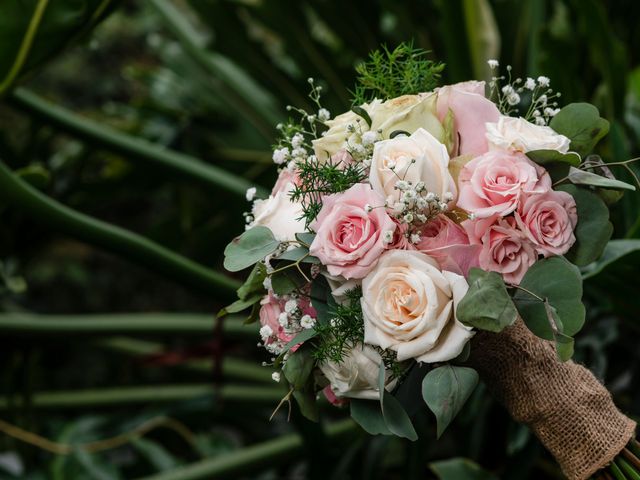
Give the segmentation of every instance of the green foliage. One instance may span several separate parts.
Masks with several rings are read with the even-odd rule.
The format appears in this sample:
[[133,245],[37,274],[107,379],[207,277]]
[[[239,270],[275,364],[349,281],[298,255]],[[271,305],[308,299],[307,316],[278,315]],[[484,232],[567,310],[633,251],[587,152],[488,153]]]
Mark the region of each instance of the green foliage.
[[[520,284],[513,298],[515,304],[522,318],[529,329],[539,337],[549,340],[555,340],[557,334],[572,336],[582,328],[585,320],[585,308],[581,300],[582,296],[582,281],[579,269],[562,257],[551,257],[537,262],[528,270]],[[566,345],[568,340],[560,336],[561,343]]]
[[573,103],[564,107],[551,121],[550,125],[555,131],[568,137],[571,141],[570,150],[576,152],[583,157],[592,152],[597,143],[609,132],[609,122],[600,117],[598,109],[594,106],[586,103]]
[[451,459],[434,462],[430,464],[430,468],[434,471],[440,480],[497,480],[498,477],[483,469],[474,462],[465,458],[451,458]]
[[429,372],[424,378],[422,384],[422,394],[424,401],[435,416],[437,421],[437,435],[439,439],[451,422],[455,418],[469,398],[480,380],[478,374],[473,368],[450,365],[444,365]]
[[241,235],[231,241],[224,251],[225,257],[224,265],[227,270],[234,272],[242,270],[249,267],[262,260],[268,255],[274,252],[280,246],[280,242],[276,240],[269,228],[258,225],[246,231]]
[[341,303],[333,303],[328,311],[328,321],[319,321],[315,328],[317,332],[315,358],[319,361],[327,360],[340,363],[347,352],[364,341],[364,324],[361,304],[362,290],[360,286],[345,292],[345,301]]
[[602,253],[613,232],[613,226],[609,220],[609,210],[603,201],[594,193],[584,188],[580,188],[572,185],[561,185],[558,189],[569,193],[573,196],[576,203],[578,220],[574,233],[576,242],[565,256],[575,265],[584,266],[598,259]]
[[386,375],[386,371],[384,363],[380,365],[379,374],[378,386],[380,394],[380,405],[386,426],[391,433],[400,437],[415,441],[418,437],[414,427],[408,415],[398,400],[386,390],[385,385]]
[[501,275],[494,272],[486,272],[478,268],[471,268],[468,277],[469,289],[459,304],[456,311],[458,319],[465,324],[483,330],[498,332],[513,323],[517,317],[517,311],[507,291]]
[[618,189],[634,191],[637,190],[635,186],[613,178],[609,178],[587,171],[571,167],[568,173],[567,178],[571,183],[579,185],[585,185],[611,189]]
[[376,98],[384,100],[404,95],[432,91],[437,85],[445,64],[426,59],[427,52],[419,48],[415,48],[412,42],[401,44],[391,51],[385,46],[372,52],[367,61],[356,66],[357,77],[352,104],[359,105],[371,101]]
[[291,199],[302,203],[303,215],[307,229],[316,217],[322,208],[324,196],[345,191],[354,185],[361,182],[367,178],[366,171],[362,165],[356,162],[345,165],[329,161],[324,163],[316,158],[299,163],[297,170],[299,181],[291,193]]
[[391,432],[387,426],[379,404],[375,401],[367,400],[352,399],[350,402],[350,413],[352,418],[368,433],[372,435],[391,435]]
[[536,150],[527,152],[526,155],[537,164],[545,166],[549,164],[558,163],[565,163],[573,166],[577,166],[580,164],[581,160],[580,156],[574,152],[569,152],[564,154],[555,150]]

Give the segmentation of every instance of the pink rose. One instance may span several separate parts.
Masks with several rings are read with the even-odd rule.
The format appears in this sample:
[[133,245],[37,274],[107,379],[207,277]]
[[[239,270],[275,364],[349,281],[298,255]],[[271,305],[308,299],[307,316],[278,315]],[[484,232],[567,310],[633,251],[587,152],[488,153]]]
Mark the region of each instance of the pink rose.
[[275,184],[270,195],[275,196],[277,193],[282,192],[289,193],[295,185],[298,185],[299,181],[298,175],[294,172],[286,168],[281,171]]
[[349,398],[337,397],[331,386],[332,385],[327,385],[322,391],[326,399],[333,405],[339,407],[346,405],[349,401]]
[[421,232],[421,241],[416,245],[417,249],[427,254],[436,260],[442,270],[447,270],[467,277],[469,269],[479,265],[478,257],[480,249],[479,245],[470,245],[468,235],[462,227],[445,215],[441,214],[425,225]]
[[497,122],[500,117],[500,113],[495,104],[491,101],[485,98],[485,82],[470,81],[443,87],[437,90],[437,113],[439,120],[443,122],[450,109],[453,113],[455,130],[459,136],[458,156],[469,154],[475,156],[482,155],[488,151],[488,144],[485,134],[485,122]]
[[457,206],[482,218],[489,217],[496,214],[504,216],[514,211],[522,194],[543,193],[551,189],[551,180],[546,170],[528,159],[524,154],[504,151],[491,151],[470,161],[461,169],[458,180],[460,191]]
[[332,155],[330,163],[337,166],[338,168],[343,169],[353,162],[354,160],[350,153],[346,149],[342,149]]
[[560,191],[550,191],[543,194],[530,195],[522,200],[515,214],[516,221],[520,229],[535,246],[538,253],[547,257],[551,255],[561,255],[567,252],[576,240],[573,231],[577,223],[577,214],[575,201],[570,194]]
[[[284,327],[281,326],[279,322],[279,317],[282,312],[284,312],[284,300],[276,298],[270,291],[260,302],[261,307],[259,313],[259,320],[262,327],[267,327],[271,330],[271,334],[267,336],[265,343],[268,344],[279,340],[284,343],[287,343],[294,338],[294,335],[286,333]],[[295,346],[292,351],[296,348],[299,346]]]
[[[535,263],[538,257],[534,247],[524,234],[516,228],[514,216],[501,219],[488,227],[488,221],[477,221],[487,227],[481,238],[482,247],[479,257],[479,264],[482,269],[501,273],[506,283],[519,284],[529,267]],[[465,227],[469,228],[468,222],[474,221],[465,221]]]
[[[323,206],[315,221],[310,226],[317,234],[310,247],[310,254],[317,257],[332,275],[341,275],[347,279],[354,278],[363,278],[375,265],[380,255],[387,247],[384,241],[385,235],[394,234],[396,225],[383,208],[384,198],[373,191],[368,184],[356,184],[345,192],[324,197]],[[367,211],[364,206],[378,207]]]
[[387,245],[387,249],[392,250],[392,249],[409,250],[416,250],[416,246],[412,244],[410,240],[407,236],[408,227],[406,223],[402,223],[398,220],[392,217],[392,219],[396,225],[396,229],[393,235],[392,241]]

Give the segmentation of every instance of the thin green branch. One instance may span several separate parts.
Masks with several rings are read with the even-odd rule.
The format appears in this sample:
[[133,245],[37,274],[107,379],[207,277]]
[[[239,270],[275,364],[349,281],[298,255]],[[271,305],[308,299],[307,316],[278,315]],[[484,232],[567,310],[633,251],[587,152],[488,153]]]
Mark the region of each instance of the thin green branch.
[[[63,410],[67,409],[115,407],[126,405],[177,402],[205,396],[210,396],[223,402],[229,402],[270,406],[276,404],[281,398],[284,392],[283,387],[276,385],[270,386],[224,385],[218,388],[208,384],[182,384],[168,385],[155,385],[64,391],[36,392],[29,400],[29,406],[36,409],[51,410]],[[21,406],[20,396],[10,397],[0,397],[0,411]]]
[[[231,378],[246,381],[273,384],[270,369],[261,366],[255,361],[240,360],[225,355],[222,362],[222,374],[225,379]],[[125,337],[115,337],[97,342],[94,346],[119,354],[135,356],[149,356],[160,355],[166,351],[164,344]],[[196,360],[189,360],[173,366],[187,371],[204,374],[208,376],[212,375],[212,358]]]
[[26,60],[48,4],[48,0],[39,0],[34,9],[34,11],[14,61],[7,75],[0,84],[0,96],[11,86],[18,76]]
[[[147,335],[166,335],[170,334],[189,335],[211,335],[216,322],[214,315],[182,313],[141,313],[119,314],[63,315],[44,315],[16,312],[0,314],[0,330],[1,334],[25,335],[29,336],[38,335],[122,335],[142,334]],[[225,337],[259,338],[255,326],[245,325],[242,317],[230,316],[223,321],[223,330]]]
[[[304,448],[302,436],[295,434],[287,434],[275,439],[267,441],[184,466],[138,480],[194,480],[222,478],[228,480],[233,478],[244,477],[253,472],[260,471],[266,467],[272,468],[299,457]],[[358,432],[358,426],[349,418],[326,426],[327,437],[335,443],[345,443],[353,438]]]
[[226,297],[239,287],[239,282],[224,275],[196,263],[142,236],[76,211],[59,203],[35,189],[12,173],[4,163],[0,161],[0,197],[16,208],[21,210],[37,221],[80,240],[120,255],[130,261],[144,266],[178,282],[199,290],[213,296]]
[[[23,88],[17,88],[10,97],[14,105],[41,119],[43,122],[51,124],[70,134],[91,142],[122,155],[128,160],[137,160],[154,168],[160,168],[166,171],[197,182],[210,188],[214,191],[223,190],[244,197],[248,188],[256,185],[219,167],[205,163],[188,155],[170,150],[164,147],[116,130],[112,128],[76,114],[63,107],[54,104]],[[269,192],[258,186],[258,196],[266,197]]]

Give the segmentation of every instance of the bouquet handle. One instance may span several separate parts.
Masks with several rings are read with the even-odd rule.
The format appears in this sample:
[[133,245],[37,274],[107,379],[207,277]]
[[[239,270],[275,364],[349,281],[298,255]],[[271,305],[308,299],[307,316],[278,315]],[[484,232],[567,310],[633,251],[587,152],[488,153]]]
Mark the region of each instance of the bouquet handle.
[[541,339],[532,334],[519,319],[514,325],[499,333],[480,332],[473,341],[470,363],[479,371],[481,377],[495,396],[502,402],[515,420],[527,424],[555,458],[569,480],[585,480],[612,462],[634,436],[636,423],[618,410],[609,392],[588,369],[572,361],[560,362],[552,343]]

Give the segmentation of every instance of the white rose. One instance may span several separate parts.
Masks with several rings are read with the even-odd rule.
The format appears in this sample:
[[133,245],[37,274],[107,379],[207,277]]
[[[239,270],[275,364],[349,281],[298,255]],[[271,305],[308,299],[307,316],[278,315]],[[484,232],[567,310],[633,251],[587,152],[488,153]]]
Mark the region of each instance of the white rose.
[[383,361],[380,355],[373,347],[366,345],[357,345],[347,354],[343,358],[341,363],[330,362],[324,362],[319,365],[321,371],[329,381],[334,394],[339,397],[345,397],[367,399],[379,399],[378,378],[380,365]]
[[405,131],[410,134],[421,128],[426,130],[439,140],[444,140],[444,130],[436,115],[436,104],[437,96],[433,94],[420,94],[416,95],[406,95],[385,101],[376,110],[373,114],[368,112],[372,120],[371,130],[380,131],[383,139],[389,138],[390,133],[398,130]]
[[[360,127],[364,132],[369,130],[367,123],[358,115],[352,111],[348,111],[324,123],[330,128],[319,138],[312,142],[316,157],[321,161],[326,161],[339,151],[347,146],[347,140],[350,135],[347,131],[347,125],[357,125],[359,119]],[[375,116],[378,107],[383,103],[377,99],[369,104],[364,103],[361,107],[371,116]]]
[[541,150],[555,150],[562,153],[566,153],[569,151],[570,139],[563,135],[559,134],[549,127],[545,126],[536,125],[522,118],[517,118],[505,116],[501,116],[497,123],[486,123],[486,137],[489,144],[489,148],[493,150],[500,149],[517,151],[525,153],[530,151]]
[[426,130],[419,128],[410,136],[397,136],[392,139],[378,142],[374,148],[369,178],[370,183],[374,191],[381,194],[384,198],[393,201],[398,199],[398,192],[395,188],[397,181],[401,179],[411,183],[414,187],[418,182],[424,182],[426,189],[444,199],[447,192],[451,192],[455,198],[456,190],[455,184],[448,169],[449,157],[446,147]]
[[396,351],[398,362],[410,359],[430,363],[451,360],[460,354],[468,340],[474,335],[473,330],[457,320],[455,313],[458,304],[468,290],[468,285],[464,277],[448,271],[441,271],[436,261],[420,251],[391,250],[382,255],[377,265],[362,282],[363,294],[362,305],[364,321],[365,343]]
[[262,225],[269,228],[272,232],[275,238],[280,241],[291,241],[295,240],[295,233],[305,232],[305,228],[304,220],[301,220],[303,212],[301,203],[291,201],[290,196],[290,192],[294,187],[293,183],[289,183],[284,189],[262,200],[256,200],[253,205],[252,213],[254,220],[250,226]]

